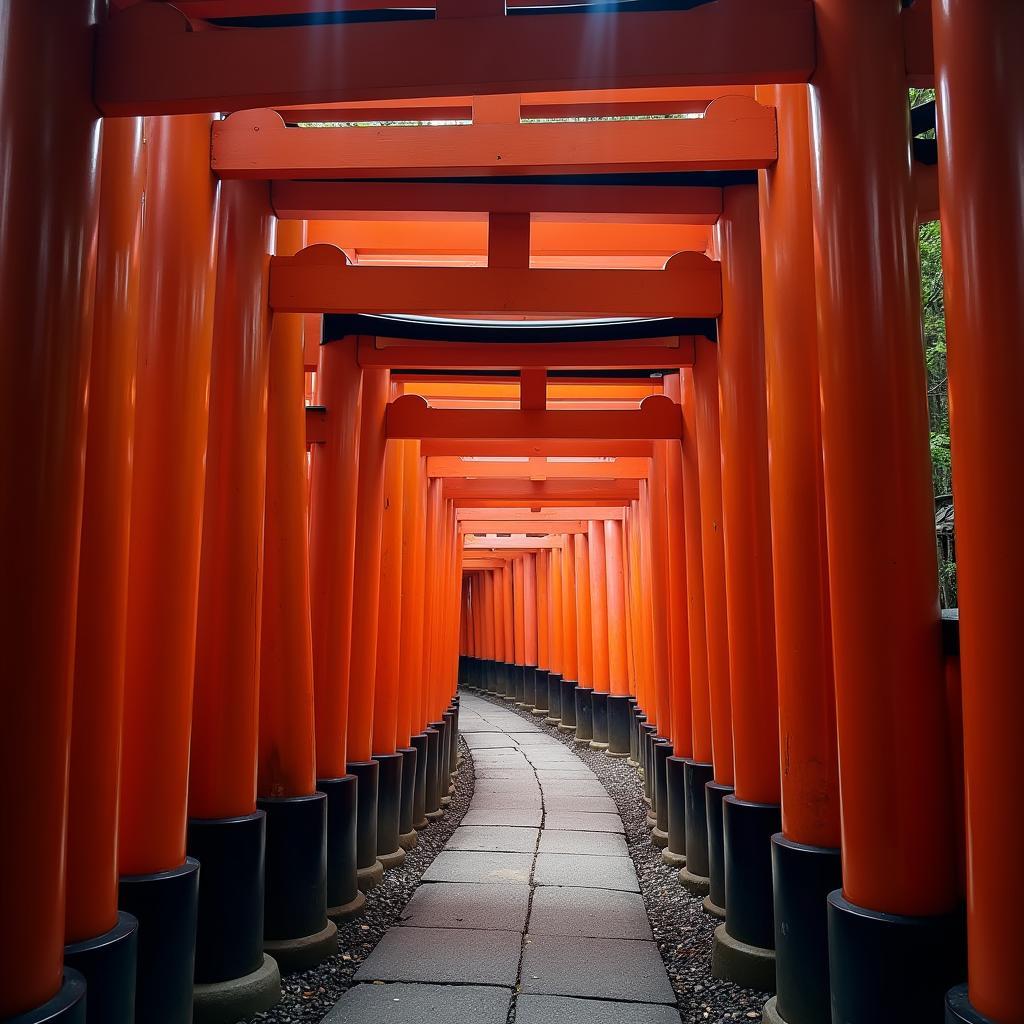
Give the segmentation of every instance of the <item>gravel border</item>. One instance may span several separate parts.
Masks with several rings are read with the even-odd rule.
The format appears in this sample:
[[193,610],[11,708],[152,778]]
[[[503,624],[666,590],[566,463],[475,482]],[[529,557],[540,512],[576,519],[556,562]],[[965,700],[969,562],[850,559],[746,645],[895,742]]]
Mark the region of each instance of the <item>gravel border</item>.
[[246,1019],[238,1024],[318,1024],[352,985],[353,975],[389,928],[396,924],[426,870],[460,824],[472,797],[475,783],[474,763],[464,740],[459,737],[459,748],[462,755],[454,782],[455,792],[443,818],[419,831],[418,845],[407,853],[404,865],[386,871],[381,883],[366,893],[366,908],[363,914],[338,927],[339,951],[313,969],[282,976],[282,1000],[273,1008]]
[[487,702],[513,712],[558,739],[594,771],[614,801],[625,826],[627,847],[633,860],[652,929],[675,992],[683,1024],[728,1024],[736,1021],[761,1020],[763,1006],[770,995],[712,977],[711,960],[714,928],[721,922],[703,911],[701,897],[689,894],[678,882],[677,871],[663,863],[660,849],[653,844],[646,823],[647,807],[643,800],[643,784],[638,772],[623,759],[617,759],[575,744],[573,733],[564,733],[514,704],[478,691],[467,691]]

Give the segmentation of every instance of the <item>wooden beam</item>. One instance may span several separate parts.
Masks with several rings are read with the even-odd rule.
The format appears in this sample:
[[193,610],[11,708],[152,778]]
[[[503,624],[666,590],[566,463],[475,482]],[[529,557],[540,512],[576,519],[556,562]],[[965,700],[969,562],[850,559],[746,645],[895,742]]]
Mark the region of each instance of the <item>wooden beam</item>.
[[682,11],[535,14],[190,32],[187,18],[167,3],[141,3],[119,12],[97,28],[95,101],[102,114],[123,116],[243,110],[256,107],[425,96],[476,95],[562,90],[807,82],[815,67],[815,32],[812,0],[720,0]]
[[463,558],[462,568],[464,572],[473,570],[484,569],[499,569],[504,567],[507,563],[507,559],[499,557],[491,557],[476,556]]
[[422,439],[421,452],[424,456],[443,455],[506,457],[580,456],[649,457],[653,454],[651,440],[623,439],[519,439]]
[[691,336],[636,342],[595,342],[507,345],[464,343],[411,342],[398,339],[359,338],[358,359],[361,366],[412,369],[495,369],[514,370],[530,367],[584,369],[665,369],[694,365],[695,339]]
[[221,178],[274,179],[440,176],[451,177],[602,173],[606,174],[722,170],[754,170],[770,166],[779,157],[775,111],[746,96],[728,96],[713,101],[701,118],[537,123],[477,123],[457,126],[300,128],[287,126],[276,111],[267,109],[240,112],[213,124],[212,168]]
[[511,537],[465,537],[463,547],[464,551],[502,551],[512,554],[521,553],[532,550],[553,549],[565,548],[565,540],[563,536],[532,537],[520,535]]
[[456,509],[456,521],[477,524],[487,524],[487,532],[504,532],[497,524],[511,521],[519,525],[509,528],[509,532],[515,532],[520,528],[526,529],[526,524],[534,525],[547,524],[562,530],[566,522],[613,519],[621,520],[624,514],[622,508],[609,508],[594,506],[586,506],[570,507],[544,508],[539,510],[519,509],[497,509],[482,507],[463,507]]
[[579,534],[588,532],[588,522],[581,520],[567,520],[554,523],[547,527],[543,524],[531,525],[529,521],[497,520],[493,522],[463,521],[458,526],[458,532],[466,536],[485,535],[499,533],[521,534],[532,535],[545,533],[548,529],[565,534]]
[[539,214],[562,215],[562,223],[572,223],[564,215],[605,218],[618,215],[651,219],[678,218],[679,223],[710,225],[716,222],[722,209],[721,188],[697,186],[685,187],[598,185],[554,185],[469,183],[465,184],[388,182],[274,181],[271,188],[272,203],[280,219],[337,220],[350,218],[358,212],[402,211],[403,218],[413,214],[512,212],[531,211],[537,224]]
[[293,256],[275,256],[271,258],[270,303],[276,311],[312,313],[390,313],[398,309],[409,314],[520,314],[559,317],[717,317],[721,311],[721,276],[719,264],[698,253],[681,253],[671,258],[663,271],[565,270],[493,268],[462,268],[352,267],[341,250],[328,245],[314,245]]
[[458,501],[513,501],[541,505],[548,501],[572,502],[577,505],[597,501],[613,500],[623,505],[639,496],[638,481],[609,479],[551,480],[528,480],[446,479],[443,486],[444,497]]
[[608,462],[550,462],[534,460],[527,462],[468,462],[456,457],[433,457],[427,459],[427,477],[479,479],[510,479],[551,480],[596,478],[605,479],[646,479],[650,470],[650,459],[619,459]]
[[559,439],[625,439],[646,440],[679,439],[683,436],[680,406],[661,394],[647,398],[638,410],[563,411],[475,410],[431,409],[419,396],[405,395],[390,403],[387,410],[386,425],[388,439],[460,438],[501,439],[516,438],[534,440]]

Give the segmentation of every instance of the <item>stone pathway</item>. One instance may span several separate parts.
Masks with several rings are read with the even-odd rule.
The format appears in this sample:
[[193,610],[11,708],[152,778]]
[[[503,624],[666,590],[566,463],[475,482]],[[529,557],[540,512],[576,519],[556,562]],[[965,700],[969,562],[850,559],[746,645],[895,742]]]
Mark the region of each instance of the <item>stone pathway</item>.
[[354,976],[356,983],[324,1019],[325,1024],[539,1024],[680,1024],[674,993],[655,943],[616,807],[592,771],[568,749],[516,715],[470,695],[462,695],[459,727],[474,757],[477,781],[472,802],[462,823],[428,869],[397,925],[387,932]]

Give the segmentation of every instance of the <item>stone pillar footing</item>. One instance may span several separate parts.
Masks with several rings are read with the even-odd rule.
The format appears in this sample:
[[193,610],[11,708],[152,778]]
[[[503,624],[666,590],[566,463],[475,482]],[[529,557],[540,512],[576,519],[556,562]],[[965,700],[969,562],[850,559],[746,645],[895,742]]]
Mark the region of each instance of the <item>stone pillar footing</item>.
[[715,928],[712,955],[712,973],[714,977],[730,981],[742,986],[768,992],[774,991],[776,982],[775,975],[775,953],[773,949],[750,945],[733,938],[729,933],[727,924],[720,924]]
[[133,915],[120,911],[116,925],[104,934],[65,946],[64,966],[78,972],[85,979],[88,989],[86,1021],[90,1024],[133,1024],[135,1017],[135,998],[138,924]]
[[899,1022],[940,1020],[944,1012],[948,1014],[947,992],[966,975],[964,918],[961,912],[925,917],[887,914],[857,906],[844,898],[841,889],[828,895],[828,925],[831,995],[834,1019],[850,1024],[895,1024]]
[[710,890],[710,880],[708,876],[702,876],[691,871],[688,858],[687,865],[680,869],[678,876],[679,881],[682,887],[692,894],[697,896],[708,897]]
[[192,1020],[193,1024],[230,1024],[268,1009],[281,1000],[281,986],[279,969],[275,959],[263,953],[258,967],[244,976],[221,982],[195,984]]

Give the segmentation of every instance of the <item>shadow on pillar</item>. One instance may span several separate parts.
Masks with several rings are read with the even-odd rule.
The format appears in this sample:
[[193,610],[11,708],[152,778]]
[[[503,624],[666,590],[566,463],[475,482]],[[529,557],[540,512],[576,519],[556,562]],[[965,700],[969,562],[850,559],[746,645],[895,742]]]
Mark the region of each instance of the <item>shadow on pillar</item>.
[[325,794],[327,801],[327,915],[333,921],[344,921],[363,912],[365,908],[365,898],[358,885],[357,856],[358,781],[353,774],[338,778],[317,780],[317,789]]
[[561,691],[560,695],[561,705],[561,718],[557,729],[561,732],[571,732],[576,730],[576,695],[577,683],[572,680],[567,680],[563,678],[561,682]]
[[830,892],[842,885],[840,850],[794,843],[779,833],[772,836],[772,869],[774,897],[777,994],[765,1006],[764,1019],[767,1024],[814,1024],[831,1020],[829,973],[827,900]]
[[608,694],[594,690],[591,695],[592,715],[592,727],[593,737],[590,743],[591,749],[604,750],[608,748]]
[[119,879],[119,907],[138,921],[136,971],[135,1019],[141,1024],[190,1024],[193,1011],[193,992],[199,888],[199,863],[190,857],[177,868],[152,874],[123,876]]
[[431,726],[437,729],[439,734],[438,747],[438,765],[437,769],[438,781],[439,804],[442,809],[450,806],[453,789],[451,781],[451,744],[452,722],[450,709],[443,713],[440,721],[432,722]]
[[193,1021],[197,1024],[228,1024],[274,1006],[281,998],[280,974],[277,962],[263,951],[266,815],[261,809],[252,814],[228,818],[188,820],[187,850],[200,864],[193,1004]]
[[412,815],[412,826],[416,831],[426,828],[429,823],[426,816],[427,802],[428,752],[429,738],[426,732],[411,736],[411,743],[416,752],[416,768]]
[[628,695],[608,695],[606,703],[607,713],[608,745],[606,752],[608,756],[615,758],[627,758],[630,753],[630,724],[632,708]]
[[534,706],[531,713],[540,717],[546,717],[549,712],[549,688],[548,684],[549,674],[547,670],[538,668],[535,671],[536,682],[534,696]]
[[726,903],[726,922],[716,928],[712,953],[712,973],[717,977],[732,981],[745,987],[774,992],[776,987],[774,906],[772,871],[772,836],[781,829],[781,810],[780,805],[742,801],[733,794],[723,798],[723,821]]
[[726,920],[726,895],[723,820],[723,800],[734,792],[733,787],[712,781],[706,784],[705,791],[708,845],[709,893],[703,902],[704,909],[713,916]]
[[425,731],[427,738],[427,757],[425,799],[425,817],[428,822],[436,821],[442,817],[443,813],[441,806],[439,759],[441,733],[433,722]]
[[652,811],[654,815],[654,823],[650,833],[653,844],[664,850],[668,842],[667,761],[673,754],[673,749],[669,740],[656,736],[652,741],[653,772],[654,776],[652,791]]
[[671,867],[682,868],[686,863],[686,824],[686,802],[685,773],[686,759],[670,755],[666,762],[666,795],[667,843],[662,853],[662,861]]
[[679,881],[684,888],[695,895],[706,897],[710,894],[709,842],[706,785],[713,782],[713,764],[685,760],[684,765],[684,785],[687,864],[679,871]]
[[641,725],[646,721],[646,717],[640,709],[635,698],[630,697],[630,751],[627,761],[634,768],[640,768],[639,737]]
[[527,665],[522,667],[522,687],[520,700],[518,706],[524,709],[531,710],[536,706],[536,679],[537,671],[535,667]]
[[849,1024],[893,1024],[897,1022],[942,1020],[975,1024],[988,1024],[965,1001],[954,999],[952,1014],[947,991],[966,976],[965,922],[962,911],[946,915],[921,917],[887,914],[850,904],[838,889],[827,896],[831,996],[834,1018]]
[[257,805],[266,815],[266,859],[264,915],[264,950],[274,958],[283,972],[304,970],[317,965],[337,950],[337,927],[327,917],[327,828],[328,798],[323,792],[317,792],[308,796],[258,799]]
[[560,724],[562,715],[561,703],[562,685],[562,676],[555,673],[548,673],[548,713],[545,719],[545,724],[556,725]]
[[418,842],[418,836],[414,826],[415,816],[416,792],[419,774],[418,751],[414,745],[407,748],[400,748],[398,752],[403,756],[402,769],[401,796],[399,823],[399,842],[402,848],[407,851],[415,848]]
[[377,858],[377,833],[379,766],[377,761],[372,760],[364,762],[354,762],[347,765],[348,772],[357,779],[356,824],[356,852],[357,882],[359,889],[365,892],[379,883],[383,875],[383,866]]
[[575,743],[589,746],[593,738],[593,688],[576,686],[575,691],[575,706],[576,720]]
[[378,763],[377,828],[377,859],[385,870],[403,864],[405,860],[405,851],[400,842],[401,828],[402,773],[403,761],[402,753],[374,755],[372,759]]
[[[89,1024],[133,1024],[135,1013],[138,923],[132,915],[121,910],[114,928],[99,936],[65,946],[64,965],[79,973],[86,980],[88,995],[85,1020]],[[35,1019],[44,1020],[52,1019],[44,1016]],[[54,1020],[64,1020],[59,1015]]]

